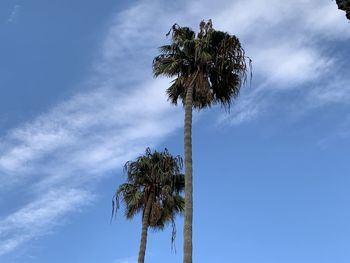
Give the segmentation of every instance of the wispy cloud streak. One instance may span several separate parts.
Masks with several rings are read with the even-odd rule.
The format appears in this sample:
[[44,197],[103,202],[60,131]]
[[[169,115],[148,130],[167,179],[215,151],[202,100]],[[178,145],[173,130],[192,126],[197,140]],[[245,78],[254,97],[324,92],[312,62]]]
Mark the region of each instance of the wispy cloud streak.
[[[41,196],[35,201],[25,206],[14,213],[9,215],[0,221],[0,256],[12,251],[22,244],[34,238],[44,234],[55,225],[58,225],[64,215],[70,212],[77,211],[83,204],[87,205],[92,201],[93,197],[91,194],[85,191],[74,189],[63,189],[59,190],[51,190],[47,193]],[[60,196],[64,196],[64,198],[59,198]]]
[[[12,189],[25,188],[25,194],[30,197],[28,203],[18,207],[14,212],[6,212],[0,219],[0,255],[8,253],[36,237],[42,236],[51,231],[57,218],[63,218],[68,214],[83,206],[93,193],[91,183],[115,171],[126,161],[144,151],[145,147],[154,146],[163,138],[182,125],[180,109],[176,110],[166,100],[164,89],[169,80],[153,80],[150,70],[151,55],[147,54],[151,47],[155,51],[156,43],[150,44],[154,31],[145,32],[138,34],[149,41],[144,43],[134,41],[134,30],[139,31],[152,14],[134,22],[131,9],[115,16],[111,23],[99,53],[101,57],[94,64],[95,71],[85,82],[84,89],[78,94],[28,122],[8,131],[6,136],[0,138],[1,147],[0,152],[0,196],[6,197]],[[135,50],[144,49],[139,55],[148,58],[147,68],[149,74],[144,73],[146,67],[127,52],[121,52],[127,45]],[[52,203],[53,194],[58,199]],[[55,189],[61,189],[58,195]],[[142,7],[141,3],[136,9]],[[35,225],[29,223],[35,221]]]
[[[270,0],[266,1],[253,0],[249,1],[235,1],[231,3],[223,1],[223,5],[217,4],[219,11],[214,6],[211,11],[197,10],[205,16],[213,16],[216,26],[238,35],[241,39],[248,55],[253,59],[254,88],[244,92],[229,115],[220,118],[219,123],[237,125],[254,119],[269,108],[276,102],[272,95],[278,93],[294,92],[303,88],[305,94],[299,110],[310,110],[309,104],[323,105],[324,99],[319,95],[327,88],[331,90],[346,80],[346,74],[341,75],[342,62],[343,58],[325,48],[325,46],[334,45],[334,41],[345,42],[350,38],[350,29],[331,1],[316,2],[309,0],[284,1]],[[334,72],[339,73],[338,79],[334,81]],[[337,89],[340,93],[348,93],[347,88],[341,91]],[[342,101],[347,100],[345,96]],[[292,99],[290,103],[295,103]]]

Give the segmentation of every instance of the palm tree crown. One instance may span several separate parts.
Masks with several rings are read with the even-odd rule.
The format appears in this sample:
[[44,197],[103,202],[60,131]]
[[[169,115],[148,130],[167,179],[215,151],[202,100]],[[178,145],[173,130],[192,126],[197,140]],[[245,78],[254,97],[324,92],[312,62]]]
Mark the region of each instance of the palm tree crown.
[[189,86],[193,86],[193,108],[200,108],[209,107],[213,104],[219,103],[225,106],[230,106],[232,100],[238,96],[241,86],[246,80],[247,67],[245,53],[237,37],[224,32],[213,29],[211,19],[207,23],[203,21],[200,24],[200,32],[196,35],[194,31],[187,27],[180,27],[175,23],[167,35],[171,34],[172,38],[172,44],[160,46],[160,55],[154,58],[153,63],[153,72],[156,77],[160,75],[171,77],[175,77],[167,91],[169,99],[175,105],[180,98],[185,105],[186,92]]
[[163,229],[167,223],[172,223],[173,229],[173,233],[172,242],[175,237],[174,219],[177,213],[182,213],[184,205],[184,201],[181,193],[184,187],[184,176],[181,172],[182,166],[182,158],[179,156],[173,157],[166,148],[163,152],[152,151],[147,147],[145,155],[140,156],[134,161],[130,161],[125,164],[124,169],[127,175],[127,182],[119,186],[113,199],[113,215],[119,207],[119,200],[121,197],[125,207],[125,215],[127,219],[132,219],[137,213],[142,212],[142,217],[145,218],[145,208],[150,197],[151,199],[151,206],[147,224],[151,228],[159,230]]

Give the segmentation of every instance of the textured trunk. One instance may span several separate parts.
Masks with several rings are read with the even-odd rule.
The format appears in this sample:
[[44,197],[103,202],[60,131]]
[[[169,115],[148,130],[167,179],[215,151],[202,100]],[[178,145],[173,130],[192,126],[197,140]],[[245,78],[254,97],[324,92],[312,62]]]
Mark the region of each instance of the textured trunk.
[[145,253],[146,251],[147,235],[149,223],[149,218],[151,210],[152,205],[152,201],[153,197],[152,193],[151,193],[148,199],[145,209],[142,221],[142,228],[141,241],[140,246],[138,259],[138,263],[144,263]]
[[192,263],[192,232],[193,210],[193,196],[192,173],[192,115],[193,93],[193,85],[190,85],[188,88],[185,101],[185,113],[184,136],[185,158],[185,211],[184,234],[184,263]]

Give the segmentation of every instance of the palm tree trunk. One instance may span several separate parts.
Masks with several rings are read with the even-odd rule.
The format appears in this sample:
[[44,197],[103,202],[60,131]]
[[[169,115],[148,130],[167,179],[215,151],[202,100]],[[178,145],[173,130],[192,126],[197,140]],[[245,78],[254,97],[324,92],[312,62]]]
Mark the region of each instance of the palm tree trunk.
[[185,211],[184,234],[184,263],[192,263],[192,232],[193,210],[193,196],[192,173],[192,115],[193,93],[193,87],[192,83],[188,86],[185,102],[185,113],[184,136],[185,158]]
[[145,209],[142,221],[142,229],[140,246],[138,259],[138,263],[144,263],[146,248],[147,239],[147,235],[149,223],[149,218],[151,210],[152,204],[153,195],[152,192],[148,198],[148,200]]

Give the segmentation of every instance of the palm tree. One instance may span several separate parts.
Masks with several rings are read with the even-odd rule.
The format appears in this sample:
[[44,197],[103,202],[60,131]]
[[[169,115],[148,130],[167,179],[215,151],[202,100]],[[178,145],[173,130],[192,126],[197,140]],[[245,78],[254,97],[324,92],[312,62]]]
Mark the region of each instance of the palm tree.
[[119,186],[113,199],[112,216],[119,207],[119,200],[121,197],[125,207],[125,215],[127,219],[132,219],[137,213],[142,212],[142,232],[138,259],[138,263],[143,263],[145,257],[148,228],[150,227],[156,230],[161,230],[170,222],[173,228],[172,237],[172,245],[176,236],[175,219],[176,215],[183,212],[184,206],[184,201],[181,193],[184,187],[184,176],[181,172],[182,166],[182,158],[179,156],[172,156],[166,148],[163,152],[152,151],[147,147],[145,155],[140,156],[134,161],[130,161],[125,164],[124,169],[127,175],[127,182]]
[[192,168],[192,109],[198,109],[199,110],[216,104],[220,104],[229,108],[232,102],[238,95],[241,87],[246,81],[246,76],[247,70],[245,54],[238,38],[225,32],[215,30],[212,26],[211,19],[207,22],[202,21],[200,24],[200,30],[197,35],[188,27],[181,27],[175,23],[167,35],[171,35],[172,39],[171,44],[165,45],[160,47],[160,54],[153,61],[153,72],[155,77],[162,76],[175,77],[167,91],[168,98],[175,106],[179,100],[181,100],[185,110],[184,134],[185,162],[185,212],[184,235],[184,263],[192,263],[192,237],[193,203]]

